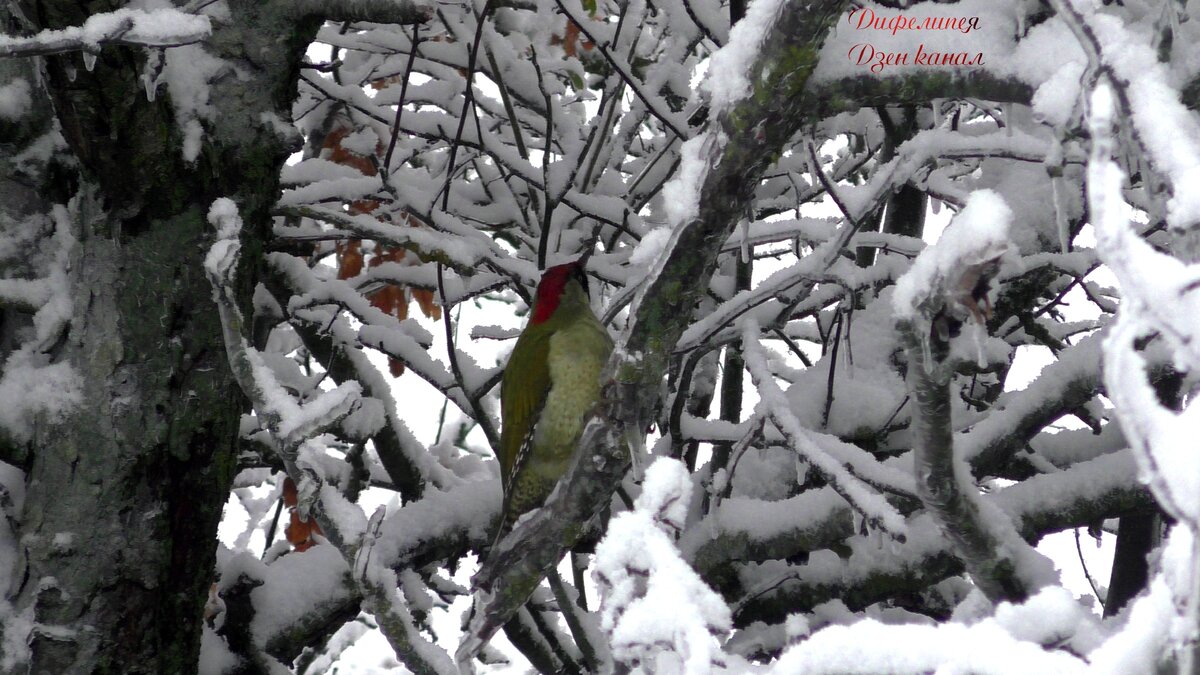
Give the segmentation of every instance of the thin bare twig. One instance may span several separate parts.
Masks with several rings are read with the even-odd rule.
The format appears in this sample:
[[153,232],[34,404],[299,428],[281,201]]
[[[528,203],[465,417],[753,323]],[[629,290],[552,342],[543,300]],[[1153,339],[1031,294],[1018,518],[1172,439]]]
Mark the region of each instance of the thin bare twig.
[[442,263],[436,265],[439,296],[443,306],[443,318],[449,362],[458,387],[468,402],[476,419],[488,440],[490,446],[494,449],[499,449],[499,435],[496,431],[490,417],[483,408],[479,396],[472,393],[467,387],[458,360],[454,336],[454,331],[448,308],[445,304],[447,299],[444,283],[444,273]]
[[602,41],[597,40],[587,28],[566,6],[563,0],[555,0],[557,5],[567,18],[578,26],[580,31],[587,39],[591,41],[613,68],[626,82],[633,92],[643,103],[649,112],[677,137],[685,140],[689,138],[688,134],[681,130],[671,118],[672,114],[661,112],[631,74],[627,72],[622,66],[611,54]]
[[408,87],[411,79],[416,56],[419,45],[419,24],[413,24],[412,46],[407,62],[396,113],[389,142],[381,169],[384,181],[386,185],[391,169],[391,161],[399,133],[402,114],[407,98]]

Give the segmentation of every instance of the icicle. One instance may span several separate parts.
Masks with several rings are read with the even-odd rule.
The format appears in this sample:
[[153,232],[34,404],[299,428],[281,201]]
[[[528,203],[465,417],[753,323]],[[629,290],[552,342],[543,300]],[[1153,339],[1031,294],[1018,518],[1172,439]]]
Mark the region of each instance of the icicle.
[[82,52],[83,63],[85,68],[89,73],[93,71],[97,58],[97,54],[86,50]]
[[154,102],[156,97],[157,83],[156,78],[149,72],[145,72],[142,77],[144,87],[146,96],[148,102]]
[[74,82],[76,78],[76,70],[74,66],[68,63],[64,65],[64,70],[69,82]]
[[1061,253],[1069,253],[1070,239],[1069,224],[1065,212],[1062,193],[1063,189],[1061,176],[1056,176],[1051,179],[1052,197]]
[[148,51],[147,60],[143,68],[142,79],[147,101],[151,102],[155,101],[157,86],[165,65],[165,52],[161,49]]
[[628,425],[625,431],[625,438],[630,454],[634,479],[640,483],[644,475],[644,471],[649,462],[646,456],[645,437],[645,433],[641,432],[635,425]]
[[976,353],[976,363],[980,369],[986,369],[987,365],[984,343],[984,338],[986,331],[983,325],[970,321],[972,340]]
[[742,219],[740,222],[740,231],[741,235],[740,250],[739,256],[742,263],[749,263],[751,259],[749,228],[750,224],[748,219]]
[[931,100],[934,121],[933,128],[937,129],[941,127],[943,122],[943,117],[941,107],[943,100],[936,98]]
[[714,473],[708,490],[709,494],[714,496],[722,494],[726,489],[729,479],[727,470],[724,467]]
[[930,198],[930,206],[932,214],[936,215],[941,211],[942,202],[935,198]]
[[922,357],[926,374],[932,375],[935,369],[932,356],[931,343],[931,336],[927,333],[921,336]]
[[796,456],[795,466],[798,484],[804,485],[807,482],[811,466],[811,465],[798,455]]
[[1001,111],[1002,117],[1005,127],[1006,137],[1012,138],[1013,133],[1013,120],[1012,115],[1013,107],[1011,103],[1006,102],[1001,104]]

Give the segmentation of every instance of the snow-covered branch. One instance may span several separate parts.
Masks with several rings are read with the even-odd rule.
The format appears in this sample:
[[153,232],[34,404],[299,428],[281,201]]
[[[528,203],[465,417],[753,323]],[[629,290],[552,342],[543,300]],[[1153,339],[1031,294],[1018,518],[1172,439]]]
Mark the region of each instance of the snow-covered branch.
[[758,327],[751,319],[744,322],[742,343],[747,365],[768,415],[793,449],[820,473],[833,489],[856,509],[874,527],[878,527],[897,540],[904,540],[904,517],[878,493],[870,488],[815,442],[792,413],[788,401],[776,383],[767,363],[763,348],[758,339]]
[[[614,661],[628,668],[646,667],[657,672],[705,672],[730,665],[717,640],[733,626],[728,606],[683,560],[671,539],[683,526],[690,497],[691,481],[685,467],[677,461],[662,458],[647,469],[643,489],[634,510],[617,516],[610,524],[607,536],[597,547],[595,577],[601,598],[600,624],[610,640]],[[662,607],[673,607],[671,620],[663,621]]]
[[94,63],[95,56],[104,45],[127,45],[162,48],[176,47],[200,42],[209,36],[212,30],[208,16],[187,13],[171,8],[162,8],[149,11],[138,9],[123,8],[112,12],[91,15],[82,26],[44,31],[28,37],[0,36],[0,57],[24,57],[46,55],[74,51],[85,51],[85,64]]
[[977,584],[991,600],[1024,600],[1046,581],[1043,569],[1035,571],[1032,552],[1021,542],[1009,521],[980,502],[961,459],[954,456],[949,383],[952,371],[951,340],[969,320],[980,331],[990,311],[988,297],[991,282],[1008,247],[1009,207],[992,192],[976,192],[936,245],[923,252],[897,284],[892,300],[908,359],[907,379],[910,395],[917,406],[912,416],[914,440],[914,463],[920,497],[951,541]]
[[[1113,134],[1118,99],[1110,83],[1102,80],[1090,96],[1089,125],[1093,141],[1088,170],[1088,201],[1100,255],[1122,284],[1123,300],[1117,319],[1105,343],[1105,378],[1109,394],[1138,462],[1139,471],[1164,509],[1179,521],[1172,528],[1167,546],[1176,552],[1164,560],[1154,584],[1169,588],[1176,600],[1167,607],[1144,598],[1135,608],[1158,613],[1158,620],[1171,622],[1167,653],[1159,659],[1176,658],[1180,672],[1191,672],[1200,666],[1200,648],[1193,637],[1200,615],[1200,487],[1195,483],[1199,468],[1194,445],[1188,439],[1194,437],[1200,408],[1189,400],[1178,413],[1162,404],[1149,379],[1142,340],[1149,335],[1160,339],[1176,364],[1191,373],[1200,372],[1200,357],[1194,345],[1197,335],[1193,310],[1198,266],[1159,252],[1135,234],[1129,222],[1122,192],[1123,176],[1112,157],[1117,150]],[[1177,227],[1196,227],[1177,184],[1176,201]],[[1173,309],[1164,312],[1164,303]]]
[[[402,420],[389,384],[359,347],[358,333],[343,316],[331,321],[325,316],[307,318],[289,313],[288,317],[304,344],[336,382],[359,381],[367,395],[384,403],[386,422],[373,437],[376,451],[394,484],[408,498],[417,498],[423,492],[425,481],[430,480],[436,485],[445,485],[453,480],[440,468]],[[310,269],[288,254],[277,253],[269,256],[270,268],[278,274],[268,275],[268,283],[278,287],[278,293],[293,292],[308,294],[315,284]]]
[[[1178,230],[1186,231],[1197,227],[1200,222],[1200,196],[1190,187],[1200,175],[1200,124],[1183,104],[1179,90],[1171,84],[1171,74],[1157,56],[1156,49],[1143,32],[1131,30],[1122,18],[1105,14],[1089,2],[1078,0],[1054,0],[1049,3],[1071,28],[1096,69],[1103,68],[1108,74],[1108,86],[1114,101],[1131,120],[1132,128],[1150,163],[1172,186],[1172,197],[1167,206],[1168,225]],[[1192,257],[1200,251],[1188,251]]]
[[356,382],[347,382],[332,391],[324,392],[312,401],[300,404],[282,387],[258,351],[249,344],[243,333],[244,320],[235,300],[232,289],[240,252],[241,219],[233,202],[225,198],[215,201],[209,213],[209,220],[218,230],[218,238],[205,259],[205,270],[212,284],[222,320],[229,360],[236,378],[279,445],[278,450],[285,462],[293,461],[301,444],[336,424],[350,413],[360,397],[362,387]]
[[217,228],[217,239],[205,260],[205,271],[213,285],[223,327],[230,365],[238,382],[266,424],[278,456],[292,481],[299,487],[301,509],[312,514],[327,537],[350,566],[354,583],[399,658],[414,672],[444,675],[455,671],[448,655],[427,642],[419,633],[400,595],[394,573],[372,554],[385,511],[382,506],[368,522],[359,507],[350,503],[323,480],[316,465],[305,462],[300,446],[349,415],[360,401],[361,388],[357,381],[346,382],[302,405],[283,389],[256,349],[249,345],[243,333],[244,320],[234,298],[232,288],[238,264],[242,223],[235,204],[225,197],[214,202],[208,220]]

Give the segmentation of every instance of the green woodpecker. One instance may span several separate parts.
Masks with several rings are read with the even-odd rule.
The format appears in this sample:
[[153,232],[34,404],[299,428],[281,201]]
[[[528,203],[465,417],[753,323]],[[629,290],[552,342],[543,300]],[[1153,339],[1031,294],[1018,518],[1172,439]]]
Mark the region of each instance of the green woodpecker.
[[499,459],[503,484],[504,499],[500,535],[508,531],[520,516],[542,505],[568,467],[579,440],[587,414],[599,397],[601,372],[614,344],[590,307],[586,277],[581,261],[550,267],[543,274],[535,295],[530,320],[518,339],[504,372],[501,387],[502,429]]

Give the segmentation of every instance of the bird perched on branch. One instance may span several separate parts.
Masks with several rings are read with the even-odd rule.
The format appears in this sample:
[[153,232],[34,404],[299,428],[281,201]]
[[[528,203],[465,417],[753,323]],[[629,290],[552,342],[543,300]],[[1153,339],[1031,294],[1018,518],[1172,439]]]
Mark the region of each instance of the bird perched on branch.
[[499,458],[504,495],[501,525],[497,539],[509,530],[520,516],[542,505],[568,467],[577,446],[589,412],[600,396],[600,374],[614,346],[611,338],[590,307],[586,276],[582,260],[545,269],[536,292],[529,321],[518,339],[505,370],[501,386],[502,427]]

